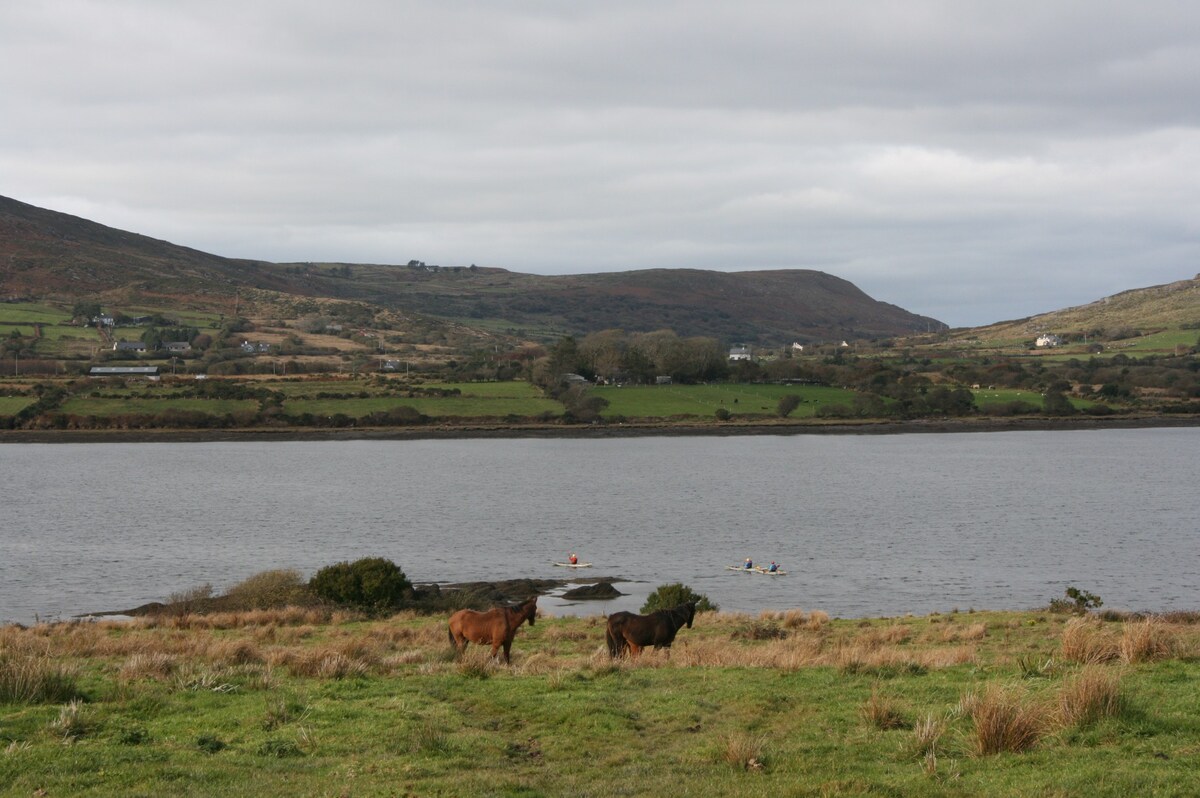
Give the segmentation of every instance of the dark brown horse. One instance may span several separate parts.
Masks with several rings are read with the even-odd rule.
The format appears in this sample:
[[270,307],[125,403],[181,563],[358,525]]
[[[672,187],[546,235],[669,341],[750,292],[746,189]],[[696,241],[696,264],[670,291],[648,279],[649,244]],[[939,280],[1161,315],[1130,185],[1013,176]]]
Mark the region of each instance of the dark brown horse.
[[510,663],[510,649],[518,627],[527,620],[531,627],[535,621],[537,595],[516,607],[496,607],[484,612],[465,609],[454,613],[449,620],[449,639],[461,656],[469,642],[492,645],[492,657],[503,647],[505,663]]
[[608,616],[606,631],[607,644],[611,655],[617,657],[628,651],[632,657],[637,657],[643,648],[650,646],[669,649],[679,629],[685,626],[691,628],[694,618],[696,602],[691,602],[669,609],[656,611],[648,615],[641,615],[628,612],[619,612]]

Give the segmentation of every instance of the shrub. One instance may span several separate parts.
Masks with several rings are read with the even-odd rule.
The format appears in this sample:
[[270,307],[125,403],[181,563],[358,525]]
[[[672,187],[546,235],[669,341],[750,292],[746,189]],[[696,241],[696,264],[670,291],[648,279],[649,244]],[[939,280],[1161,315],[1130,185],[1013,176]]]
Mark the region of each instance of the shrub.
[[695,601],[697,611],[716,611],[719,607],[710,601],[706,595],[696,593],[689,587],[680,583],[673,583],[660,586],[649,595],[641,610],[644,614],[664,609],[668,609]]
[[777,407],[777,412],[780,417],[786,418],[798,407],[802,400],[800,396],[793,394],[788,394],[779,399]]
[[226,608],[233,610],[272,609],[290,606],[302,606],[313,603],[315,597],[297,570],[268,570],[251,576],[231,588],[226,595]]
[[320,598],[339,604],[348,605],[371,611],[381,611],[396,606],[411,587],[409,580],[396,564],[384,558],[363,558],[352,563],[343,562],[320,569],[309,582],[309,588]]
[[715,410],[714,416],[719,421],[728,421],[731,417],[731,412],[726,408],[720,407]]

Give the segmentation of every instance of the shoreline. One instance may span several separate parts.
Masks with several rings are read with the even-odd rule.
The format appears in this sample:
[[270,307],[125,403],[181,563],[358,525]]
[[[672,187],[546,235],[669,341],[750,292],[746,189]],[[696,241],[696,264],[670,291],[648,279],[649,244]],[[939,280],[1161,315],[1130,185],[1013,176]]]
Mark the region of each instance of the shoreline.
[[433,425],[420,427],[285,428],[99,430],[0,430],[0,443],[138,443],[171,442],[408,440],[517,439],[600,439],[646,437],[721,437],[767,435],[886,435],[920,433],[966,433],[1200,427],[1200,417],[1137,416],[1070,418],[994,418],[920,419],[909,421],[867,421],[806,423],[758,422],[713,424],[661,423],[626,423],[607,425],[528,425],[494,424]]

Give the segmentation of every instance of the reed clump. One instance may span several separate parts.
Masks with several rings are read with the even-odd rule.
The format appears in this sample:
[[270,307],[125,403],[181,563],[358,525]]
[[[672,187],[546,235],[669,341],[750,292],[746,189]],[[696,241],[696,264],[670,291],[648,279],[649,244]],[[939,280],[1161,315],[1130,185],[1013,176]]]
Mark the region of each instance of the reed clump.
[[974,753],[983,756],[1005,753],[1019,753],[1033,748],[1050,727],[1050,717],[1046,707],[1025,693],[1014,688],[997,685],[989,685],[982,694],[967,696],[961,704],[973,724],[970,739]]
[[1120,670],[1110,667],[1091,665],[1085,667],[1075,675],[1065,680],[1059,692],[1058,708],[1062,725],[1084,727],[1104,719],[1119,716],[1124,709],[1125,701],[1122,689],[1122,676]]
[[13,654],[0,654],[0,703],[36,704],[69,701],[81,695],[75,668],[56,662],[48,656]]
[[1074,617],[1065,625],[1061,640],[1061,655],[1064,660],[1081,664],[1101,664],[1116,661],[1120,656],[1119,641],[1114,633],[1104,627],[1099,620],[1088,616]]
[[910,727],[912,725],[901,709],[896,700],[882,694],[877,688],[873,688],[869,697],[860,708],[860,714],[867,723],[877,729],[885,731]]
[[1157,618],[1152,617],[1124,624],[1119,646],[1120,660],[1127,664],[1151,662],[1169,658],[1175,655],[1180,646],[1178,637],[1167,624]]

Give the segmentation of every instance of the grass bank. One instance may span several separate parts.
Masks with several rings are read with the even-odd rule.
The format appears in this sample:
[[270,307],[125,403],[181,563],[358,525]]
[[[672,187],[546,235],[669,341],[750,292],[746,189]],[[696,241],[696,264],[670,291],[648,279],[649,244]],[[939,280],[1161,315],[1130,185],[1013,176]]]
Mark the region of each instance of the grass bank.
[[603,618],[542,618],[517,634],[511,668],[497,665],[473,647],[461,661],[450,655],[444,618],[403,614],[381,621],[320,610],[297,609],[0,628],[0,789],[6,795],[580,795],[921,795],[1058,796],[1193,795],[1200,791],[1200,719],[1194,687],[1200,672],[1200,628],[1192,617],[1102,620],[1044,613],[972,613],[869,620],[831,620],[821,612],[703,613],[677,640],[672,654],[650,653],[637,662],[611,661],[603,647]]

